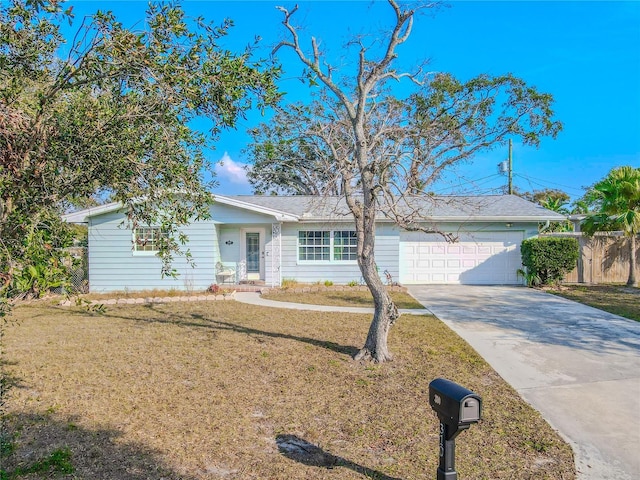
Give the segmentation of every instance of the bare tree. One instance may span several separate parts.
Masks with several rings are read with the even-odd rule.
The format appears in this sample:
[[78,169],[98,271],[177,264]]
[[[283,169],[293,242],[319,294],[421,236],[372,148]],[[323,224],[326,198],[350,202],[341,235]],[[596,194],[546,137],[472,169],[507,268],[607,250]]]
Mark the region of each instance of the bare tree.
[[[401,228],[419,231],[434,231],[416,200],[449,167],[504,142],[507,135],[521,137],[525,143],[536,145],[542,135],[556,135],[561,129],[560,123],[552,120],[551,96],[537,91],[511,75],[492,77],[482,75],[466,82],[459,82],[449,74],[425,75],[420,72],[402,72],[395,68],[398,47],[409,39],[417,10],[433,6],[427,3],[405,9],[396,0],[387,0],[394,16],[393,26],[380,45],[367,46],[359,36],[351,42],[359,48],[354,77],[338,77],[338,70],[329,63],[315,38],[311,38],[311,52],[305,53],[292,18],[298,7],[288,10],[281,7],[287,38],[274,49],[287,48],[293,51],[304,66],[308,80],[323,86],[325,95],[313,102],[309,108],[298,108],[295,128],[279,123],[254,132],[255,145],[267,145],[261,141],[269,138],[270,148],[277,146],[277,154],[283,162],[303,153],[302,145],[314,154],[307,160],[322,170],[331,172],[332,185],[344,199],[354,221],[358,242],[357,257],[362,276],[374,298],[375,312],[365,344],[355,358],[383,362],[393,358],[387,346],[388,331],[400,315],[377,271],[374,252],[377,219],[381,216],[391,219]],[[388,82],[410,79],[416,87],[414,94],[402,100],[392,97]]]

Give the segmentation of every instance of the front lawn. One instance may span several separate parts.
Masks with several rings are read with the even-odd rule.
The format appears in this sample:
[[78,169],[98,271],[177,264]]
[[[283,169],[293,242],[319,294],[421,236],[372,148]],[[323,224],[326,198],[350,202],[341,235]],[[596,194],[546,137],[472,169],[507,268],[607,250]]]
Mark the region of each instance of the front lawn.
[[78,307],[63,308],[40,302],[18,308],[4,338],[4,369],[10,384],[1,463],[6,478],[23,478],[17,473],[28,472],[24,478],[215,480],[219,479],[435,479],[438,456],[438,422],[428,403],[428,382],[437,377],[451,378],[477,392],[483,399],[483,420],[457,439],[457,470],[463,479],[575,479],[572,449],[468,345],[432,316],[402,316],[390,332],[390,347],[397,360],[381,365],[354,362],[351,357],[363,343],[371,319],[370,315],[300,311],[257,307],[231,301],[109,306],[105,315],[90,314]]
[[640,321],[640,289],[621,285],[561,285],[559,289],[551,289],[549,292],[605,311],[631,319],[636,321]]

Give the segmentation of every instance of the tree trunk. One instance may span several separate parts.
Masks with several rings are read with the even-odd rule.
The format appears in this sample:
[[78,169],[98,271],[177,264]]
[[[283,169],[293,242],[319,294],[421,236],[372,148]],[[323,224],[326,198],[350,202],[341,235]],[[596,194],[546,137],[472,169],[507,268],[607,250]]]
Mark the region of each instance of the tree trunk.
[[378,363],[382,363],[386,361],[390,361],[394,358],[388,349],[387,340],[389,330],[399,315],[397,308],[382,285],[382,291],[374,294],[375,310],[374,317],[369,329],[365,344],[354,358],[356,360],[372,360]]
[[363,277],[373,297],[375,307],[374,316],[364,346],[353,359],[358,360],[372,360],[378,363],[392,360],[392,354],[388,351],[387,340],[389,330],[399,316],[399,313],[389,294],[379,276],[373,255],[361,259],[360,265]]
[[627,286],[637,287],[638,285],[635,273],[636,269],[636,236],[633,232],[630,237],[630,260],[629,265],[630,263],[629,275],[627,283]]

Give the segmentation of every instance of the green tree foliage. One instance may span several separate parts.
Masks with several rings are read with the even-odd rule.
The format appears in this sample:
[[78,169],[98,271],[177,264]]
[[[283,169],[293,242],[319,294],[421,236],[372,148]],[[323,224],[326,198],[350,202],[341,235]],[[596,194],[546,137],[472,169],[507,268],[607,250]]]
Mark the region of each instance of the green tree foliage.
[[[535,190],[532,192],[520,192],[516,190],[515,194],[540,205],[549,210],[565,215],[578,212],[571,211],[568,207],[570,196],[561,190],[548,188],[541,190]],[[561,222],[553,222],[543,228],[544,232],[568,232],[573,231],[573,224],[568,220]],[[543,227],[541,224],[541,230]]]
[[[0,273],[2,298],[28,287],[35,294],[44,286],[59,283],[59,277],[42,279],[41,272],[61,263],[60,251],[71,242],[59,215],[72,204],[79,204],[100,193],[122,203],[130,226],[141,224],[158,225],[168,233],[161,246],[165,274],[171,274],[170,259],[180,248],[179,226],[207,215],[210,197],[203,151],[223,128],[233,128],[238,117],[251,105],[265,106],[279,98],[274,82],[279,73],[277,67],[252,59],[251,49],[237,55],[219,46],[232,24],[228,20],[218,26],[186,17],[180,7],[170,4],[150,5],[139,30],[125,28],[110,12],[99,12],[75,24],[70,9],[64,12],[58,2],[13,0],[0,7]],[[211,132],[200,132],[190,127],[194,119],[207,116],[212,122]],[[76,36],[66,44],[60,27],[68,22],[74,25]]]
[[590,208],[590,212],[581,224],[582,232],[591,235],[599,231],[623,231],[625,236],[629,238],[629,255],[630,261],[627,285],[634,286],[638,285],[635,274],[636,264],[636,251],[637,237],[640,232],[640,169],[629,166],[613,168],[605,178],[591,187],[587,192],[583,200]]
[[[538,145],[542,136],[556,136],[562,125],[553,118],[552,96],[538,91],[512,75],[493,76],[481,75],[468,81],[461,81],[446,73],[426,75],[417,66],[414,72],[401,71],[397,66],[400,47],[410,38],[415,14],[429,5],[421,2],[401,5],[394,0],[388,0],[392,20],[390,31],[374,40],[355,35],[342,52],[353,53],[353,69],[343,60],[338,67],[325,56],[318,41],[312,37],[310,49],[304,50],[298,28],[291,23],[297,7],[290,11],[282,8],[287,38],[275,50],[284,48],[294,53],[303,65],[303,76],[321,92],[310,105],[287,106],[279,115],[277,124],[264,125],[254,131],[253,157],[256,174],[252,179],[261,190],[307,193],[304,169],[311,165],[313,191],[342,196],[352,215],[358,239],[357,259],[362,275],[374,298],[375,312],[364,346],[355,358],[383,362],[391,358],[387,345],[387,332],[399,315],[375,267],[375,221],[382,215],[408,230],[424,230],[424,211],[412,204],[413,196],[424,192],[447,168],[503,143],[510,137],[517,136],[525,144]],[[415,87],[409,96],[397,99],[392,93],[392,84],[404,80]]]
[[575,238],[559,237],[543,237],[524,240],[521,245],[522,263],[526,269],[525,274],[529,285],[546,285],[558,283],[568,273],[576,267],[579,254],[579,244]]
[[542,205],[545,202],[552,202],[555,204],[564,206],[569,202],[570,196],[565,192],[558,189],[547,188],[540,190],[535,190],[532,192],[525,192],[518,194],[529,201]]

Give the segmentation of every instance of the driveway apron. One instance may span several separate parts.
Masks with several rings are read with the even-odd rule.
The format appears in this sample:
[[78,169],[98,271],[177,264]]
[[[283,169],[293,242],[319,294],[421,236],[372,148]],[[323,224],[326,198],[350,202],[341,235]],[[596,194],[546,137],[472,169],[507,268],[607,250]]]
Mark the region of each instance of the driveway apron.
[[530,404],[570,443],[574,450],[579,478],[583,480],[640,480],[640,323],[633,321],[539,291],[523,287],[422,285],[409,287],[409,292],[436,316],[463,338]]

